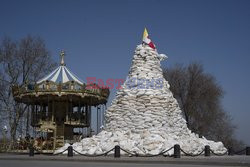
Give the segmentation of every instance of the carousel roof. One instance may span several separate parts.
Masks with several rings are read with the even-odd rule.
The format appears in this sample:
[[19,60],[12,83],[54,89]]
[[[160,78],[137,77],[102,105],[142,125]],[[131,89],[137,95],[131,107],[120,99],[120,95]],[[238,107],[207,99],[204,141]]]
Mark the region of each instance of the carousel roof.
[[61,101],[70,100],[74,102],[80,103],[94,105],[103,104],[107,103],[107,100],[110,92],[108,88],[92,89],[87,89],[87,85],[75,75],[65,66],[64,59],[64,51],[61,54],[61,62],[59,66],[52,72],[48,75],[41,79],[35,83],[27,83],[23,85],[17,86],[19,85],[13,85],[12,88],[13,97],[17,102],[21,102],[26,104],[43,103],[48,103],[49,96],[54,97],[49,99]]
[[61,54],[61,59],[60,66],[56,68],[56,69],[46,76],[38,81],[37,80],[37,84],[41,83],[45,81],[51,81],[57,83],[65,83],[69,81],[73,81],[79,83],[79,84],[83,84],[84,82],[80,79],[67,68],[64,62],[64,57],[65,53],[63,51]]

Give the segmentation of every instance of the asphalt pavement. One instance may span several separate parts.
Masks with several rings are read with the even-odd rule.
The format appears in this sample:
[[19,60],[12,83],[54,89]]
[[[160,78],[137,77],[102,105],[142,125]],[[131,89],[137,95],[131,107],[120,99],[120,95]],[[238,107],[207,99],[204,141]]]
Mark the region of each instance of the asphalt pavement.
[[[0,166],[3,167],[184,167],[182,166],[189,167],[208,167],[212,165],[201,165],[183,164],[164,164],[142,163],[122,163],[102,162],[89,162],[69,161],[42,161],[16,160],[1,160],[0,162]],[[218,166],[212,166],[215,167],[220,167]],[[231,166],[226,166],[229,167]]]
[[206,157],[202,156],[196,157],[189,157],[183,156],[180,158],[162,157],[164,156],[154,157],[127,157],[123,156],[119,158],[115,158],[112,156],[92,157],[76,156],[72,157],[68,157],[65,155],[56,156],[38,155],[33,156],[35,157],[30,157],[26,155],[1,154],[0,155],[0,167],[64,167],[68,166],[79,167],[124,167],[169,167],[195,167],[204,166],[202,167],[211,166],[215,167],[220,166],[250,166],[250,156],[216,156]]

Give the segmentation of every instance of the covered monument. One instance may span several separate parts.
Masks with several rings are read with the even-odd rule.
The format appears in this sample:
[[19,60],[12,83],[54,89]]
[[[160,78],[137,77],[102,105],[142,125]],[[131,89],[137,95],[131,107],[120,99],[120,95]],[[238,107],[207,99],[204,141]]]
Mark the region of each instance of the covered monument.
[[[182,149],[189,153],[197,154],[204,149],[205,145],[209,145],[215,153],[224,153],[226,149],[221,142],[216,142],[208,140],[204,137],[200,138],[198,135],[193,133],[187,128],[186,121],[183,116],[180,108],[170,89],[170,86],[163,76],[162,70],[160,66],[160,62],[168,57],[163,54],[158,54],[154,44],[148,37],[147,31],[145,30],[143,38],[143,43],[137,46],[133,58],[132,63],[126,80],[122,86],[122,88],[118,90],[116,96],[111,105],[106,112],[106,125],[103,131],[97,135],[90,138],[86,138],[79,142],[73,144],[73,148],[77,151],[84,154],[100,154],[108,151],[118,145],[122,148],[130,152],[145,155],[154,155],[170,148],[176,144],[180,145]],[[66,145],[60,149],[56,151],[59,152],[66,149],[69,145]],[[164,154],[173,154],[173,150],[170,150]],[[122,154],[126,154],[123,150]]]
[[[38,140],[34,144],[35,148],[43,150],[54,150],[63,146],[67,142],[74,142],[74,129],[78,129],[86,128],[90,131],[91,119],[91,106],[106,105],[109,94],[109,89],[99,87],[95,84],[87,85],[67,68],[64,59],[64,53],[62,51],[60,65],[55,70],[35,83],[30,83],[20,86],[13,86],[13,96],[15,101],[26,104],[30,115],[31,125],[34,128],[35,132],[40,132],[45,133],[45,139],[42,141]],[[91,89],[87,88],[91,85]]]

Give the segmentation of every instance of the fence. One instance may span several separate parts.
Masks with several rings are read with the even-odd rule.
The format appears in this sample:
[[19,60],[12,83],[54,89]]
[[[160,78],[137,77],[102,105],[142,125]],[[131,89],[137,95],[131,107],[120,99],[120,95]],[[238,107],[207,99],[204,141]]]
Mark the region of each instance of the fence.
[[[204,152],[204,156],[208,157],[212,154],[215,156],[223,156],[227,155],[231,156],[236,155],[244,155],[241,153],[245,152],[245,155],[250,156],[250,147],[246,147],[246,148],[239,151],[235,151],[231,149],[229,149],[224,153],[219,154],[210,149],[210,146],[206,145],[203,150],[199,153],[197,154],[189,153],[183,150],[180,146],[180,145],[177,144],[172,147],[168,149],[162,151],[158,154],[154,155],[144,155],[133,152],[128,151],[122,148],[118,145],[115,146],[115,147],[108,151],[104,153],[100,154],[96,154],[92,155],[88,154],[83,154],[74,149],[72,146],[70,146],[66,149],[63,151],[56,154],[53,154],[54,156],[62,154],[67,151],[68,151],[67,156],[69,157],[73,157],[74,153],[77,153],[78,155],[90,157],[107,156],[110,152],[114,151],[114,156],[115,158],[119,158],[121,155],[121,153],[119,152],[123,151],[129,155],[129,156],[142,157],[146,157],[163,156],[167,157],[166,156],[170,157],[179,158],[182,156],[180,155],[190,156],[194,157],[202,155]],[[29,150],[29,156],[33,156],[35,155],[35,151],[39,154],[44,154],[40,152],[35,150],[34,147],[30,147]],[[174,154],[172,155],[164,154],[166,153],[174,148]]]

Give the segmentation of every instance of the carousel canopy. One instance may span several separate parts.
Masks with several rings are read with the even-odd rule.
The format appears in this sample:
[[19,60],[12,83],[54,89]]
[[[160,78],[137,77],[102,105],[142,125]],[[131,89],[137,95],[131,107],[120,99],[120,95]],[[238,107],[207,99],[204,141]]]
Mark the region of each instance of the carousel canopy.
[[36,84],[27,83],[21,86],[15,85],[12,86],[12,91],[14,99],[18,102],[21,102],[27,104],[39,104],[43,103],[46,104],[48,103],[48,99],[52,100],[63,101],[72,100],[74,104],[72,105],[79,105],[79,103],[84,104],[94,105],[95,106],[99,104],[103,104],[107,103],[107,100],[110,92],[108,88],[100,88],[88,89],[86,84],[75,75],[68,69],[66,67],[64,61],[64,51],[61,54],[61,61],[59,66],[51,73],[40,80],[36,82]]
[[37,80],[37,84],[41,83],[45,81],[51,81],[57,83],[65,83],[69,81],[73,81],[79,83],[79,84],[83,84],[84,82],[81,80],[67,68],[64,62],[64,57],[65,53],[63,51],[61,54],[61,59],[60,66],[58,67],[52,72],[43,78],[38,81]]

